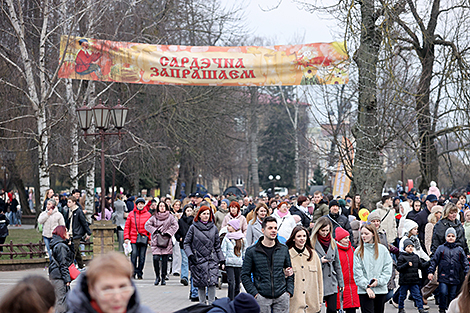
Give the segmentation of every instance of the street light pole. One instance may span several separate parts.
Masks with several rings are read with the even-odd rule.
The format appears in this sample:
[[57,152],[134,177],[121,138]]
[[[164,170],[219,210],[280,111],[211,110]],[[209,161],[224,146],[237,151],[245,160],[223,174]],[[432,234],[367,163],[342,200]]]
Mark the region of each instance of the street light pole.
[[[101,141],[101,216],[104,220],[105,206],[105,158],[104,153],[105,149],[104,144],[105,140],[105,136],[116,135],[121,139],[121,130],[125,124],[126,116],[127,118],[128,108],[121,105],[119,99],[117,105],[112,108],[107,107],[102,104],[100,99],[99,104],[91,108],[90,108],[85,105],[77,110],[80,125],[84,132],[85,139],[88,136],[99,136]],[[98,133],[87,133],[87,130],[90,128],[93,115],[95,120],[96,126],[99,129]],[[114,121],[114,126],[119,132],[106,133],[112,118]]]

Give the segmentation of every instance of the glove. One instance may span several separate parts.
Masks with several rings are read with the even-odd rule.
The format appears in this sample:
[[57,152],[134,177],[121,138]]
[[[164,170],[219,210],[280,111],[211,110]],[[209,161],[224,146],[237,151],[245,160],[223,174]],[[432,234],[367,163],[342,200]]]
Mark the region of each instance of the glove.
[[188,258],[189,261],[194,264],[196,263],[196,257],[194,255],[190,255]]

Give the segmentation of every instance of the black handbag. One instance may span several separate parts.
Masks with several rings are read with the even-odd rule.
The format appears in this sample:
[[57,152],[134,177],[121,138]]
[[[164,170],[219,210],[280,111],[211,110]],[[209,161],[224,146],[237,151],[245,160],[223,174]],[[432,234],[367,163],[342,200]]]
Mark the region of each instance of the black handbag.
[[147,245],[148,243],[148,236],[143,235],[139,232],[136,219],[136,212],[134,212],[135,223],[138,234],[137,238],[136,243],[137,244]]
[[157,230],[156,241],[156,246],[160,248],[164,248],[168,247],[169,243],[170,243],[171,237],[170,235],[164,234],[158,231]]

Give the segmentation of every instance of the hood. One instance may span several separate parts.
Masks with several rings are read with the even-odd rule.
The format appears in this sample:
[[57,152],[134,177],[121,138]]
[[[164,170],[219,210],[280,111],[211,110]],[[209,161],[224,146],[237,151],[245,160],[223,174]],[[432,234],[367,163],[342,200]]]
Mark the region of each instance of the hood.
[[236,312],[234,306],[233,301],[230,301],[230,298],[226,297],[223,298],[215,300],[212,304],[214,308],[215,307],[220,309],[224,312],[229,313],[234,313]]
[[350,249],[352,245],[351,242],[351,241],[348,242],[350,243],[346,246],[341,245],[339,242],[336,242],[338,248],[344,251],[346,251]]
[[[73,312],[88,313],[88,312],[92,313],[96,312],[90,304],[91,298],[88,289],[87,278],[86,273],[79,275],[76,285],[69,293],[67,299],[67,303],[69,308],[73,308]],[[132,280],[131,281],[132,287],[133,285],[136,290],[130,299],[127,308],[126,313],[139,312],[140,303],[140,299],[137,292],[137,288]]]
[[324,199],[323,198],[319,201],[318,205],[324,204],[328,205],[328,202]]
[[224,209],[221,207],[219,207],[218,210],[219,211],[222,213],[226,214],[230,211],[228,209]]
[[50,246],[51,250],[53,250],[53,249],[57,244],[62,243],[67,244],[67,240],[63,239],[59,236],[55,234],[53,234],[52,241],[51,239]]
[[195,221],[194,223],[193,221],[193,225],[199,229],[201,231],[207,231],[211,229],[213,227],[215,227],[215,225],[214,223],[209,221],[207,224],[205,224],[199,221]]
[[126,201],[132,201],[132,203],[135,199],[135,196],[133,196],[129,197]]
[[392,207],[393,206],[389,207],[385,207],[381,201],[380,201],[376,203],[376,208],[380,210],[385,210],[387,211],[391,209]]
[[360,224],[360,221],[356,220],[355,220],[351,222],[350,223],[351,229],[354,230],[359,230],[361,222]]

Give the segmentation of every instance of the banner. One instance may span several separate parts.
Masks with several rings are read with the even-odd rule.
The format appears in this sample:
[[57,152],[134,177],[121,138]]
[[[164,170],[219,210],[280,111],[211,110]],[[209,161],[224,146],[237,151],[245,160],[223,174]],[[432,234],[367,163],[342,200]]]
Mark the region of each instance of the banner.
[[[336,173],[334,181],[333,190],[333,195],[337,196],[340,195],[344,199],[349,192],[351,185],[351,181],[347,174],[351,175],[350,169],[345,168],[343,162],[339,159],[337,166]],[[352,162],[354,157],[354,149],[349,139],[343,137],[342,142],[342,147],[343,151],[347,151]]]
[[208,86],[257,86],[280,85],[346,84],[349,78],[348,73],[349,61],[344,42],[321,43],[264,47],[250,46],[233,47],[157,45],[110,41],[68,36],[61,36],[59,78],[147,84],[195,85]]

